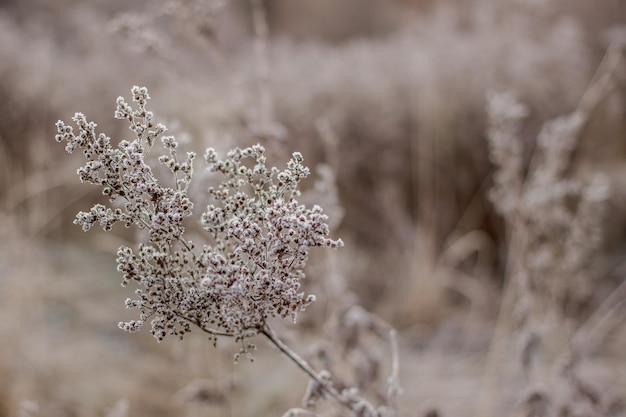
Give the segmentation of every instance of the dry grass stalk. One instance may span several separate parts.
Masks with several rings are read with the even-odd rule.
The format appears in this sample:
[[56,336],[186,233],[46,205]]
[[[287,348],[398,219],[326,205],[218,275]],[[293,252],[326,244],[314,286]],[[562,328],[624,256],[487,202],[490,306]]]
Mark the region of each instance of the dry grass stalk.
[[[199,251],[185,235],[184,219],[193,215],[194,203],[189,192],[194,170],[195,153],[189,151],[183,161],[178,157],[179,144],[173,136],[165,136],[166,126],[154,122],[154,114],[145,107],[150,97],[146,88],[134,86],[132,92],[136,109],[119,96],[114,117],[127,121],[136,139],[122,141],[114,148],[108,135],[96,133],[96,125],[79,112],[73,118],[79,128],[77,133],[62,121],[58,121],[56,140],[64,143],[68,153],[81,149],[88,162],[77,171],[81,181],[103,187],[102,193],[110,199],[111,208],[98,203],[88,212],[78,212],[75,222],[87,232],[97,223],[107,232],[119,221],[127,227],[137,226],[148,239],[135,250],[122,245],[118,251],[118,269],[124,276],[123,286],[133,282],[142,288],[136,290],[137,299],[126,300],[126,307],[140,309],[140,319],[120,323],[119,328],[136,333],[145,323],[150,322],[152,334],[161,342],[167,335],[182,339],[194,326],[205,332],[216,342],[217,338],[232,337],[241,347],[239,353],[251,357],[250,351],[257,348],[248,339],[261,334],[312,379],[304,404],[312,408],[319,399],[329,397],[358,417],[379,417],[395,414],[396,398],[399,392],[397,340],[393,327],[358,307],[348,310],[341,321],[338,335],[344,351],[358,354],[360,362],[356,364],[358,380],[353,384],[340,384],[328,370],[317,371],[278,336],[270,324],[273,319],[290,317],[294,323],[298,312],[304,311],[316,298],[299,291],[310,247],[342,247],[343,241],[329,239],[328,218],[317,204],[308,209],[297,201],[301,194],[297,184],[309,175],[309,169],[302,164],[302,154],[295,152],[286,169],[267,168],[263,146],[231,150],[225,159],[219,159],[214,148],[207,149],[205,157],[211,171],[223,174],[223,181],[208,190],[214,201],[201,216],[207,242]],[[379,358],[361,340],[369,332],[391,341],[392,368],[386,404],[376,408],[359,391],[378,377]],[[170,171],[170,187],[161,184],[165,183],[150,166],[150,152],[160,139],[166,152],[156,159]],[[203,388],[190,387],[182,396],[202,396],[215,402],[218,395]]]
[[545,123],[537,139],[537,146],[526,175],[518,127],[526,112],[511,96],[495,96],[490,101],[491,128],[489,134],[492,159],[498,169],[494,177],[494,204],[507,221],[510,239],[508,256],[507,281],[487,369],[483,395],[476,415],[490,416],[495,393],[496,367],[503,362],[507,336],[515,327],[522,341],[520,362],[531,387],[539,384],[550,388],[541,394],[536,391],[523,401],[528,407],[528,416],[569,415],[571,407],[589,407],[595,413],[602,413],[603,405],[598,392],[583,388],[587,385],[576,372],[577,366],[585,357],[573,342],[575,319],[580,303],[586,302],[591,292],[589,285],[593,285],[593,259],[601,245],[603,236],[603,215],[609,197],[607,179],[598,176],[587,182],[573,177],[572,161],[581,131],[594,110],[611,89],[615,70],[621,58],[621,49],[611,47],[574,113]]

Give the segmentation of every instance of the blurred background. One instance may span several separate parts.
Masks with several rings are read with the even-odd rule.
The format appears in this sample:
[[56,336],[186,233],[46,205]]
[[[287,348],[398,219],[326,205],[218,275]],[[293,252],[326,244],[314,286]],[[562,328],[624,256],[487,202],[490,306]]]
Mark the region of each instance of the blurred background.
[[[115,141],[131,137],[125,123],[113,119],[116,97],[129,95],[132,85],[148,86],[152,111],[188,148],[201,154],[209,145],[220,150],[262,142],[270,151],[270,162],[281,167],[293,151],[300,151],[315,175],[305,186],[331,217],[335,235],[347,244],[331,257],[313,255],[309,273],[311,291],[327,291],[328,301],[300,316],[303,328],[317,335],[338,292],[349,292],[353,300],[393,324],[401,335],[403,403],[410,416],[434,410],[442,416],[467,416],[476,408],[505,283],[508,246],[506,225],[488,198],[494,170],[488,156],[486,97],[490,91],[511,91],[529,108],[520,134],[524,142],[524,159],[530,161],[542,123],[574,111],[610,45],[626,47],[626,3],[621,0],[251,0],[124,1],[120,0],[0,0],[0,412],[0,416],[149,416],[190,415],[277,416],[300,401],[307,380],[269,348],[261,347],[256,361],[232,364],[233,347],[226,343],[215,348],[200,335],[156,344],[147,331],[128,336],[115,325],[136,315],[122,307],[131,290],[120,288],[114,257],[119,244],[133,244],[136,236],[121,227],[108,234],[97,231],[85,234],[72,222],[76,213],[104,200],[98,188],[80,183],[76,175],[82,155],[69,155],[54,140],[56,121],[82,111]],[[626,63],[616,69],[614,87],[595,109],[578,144],[575,175],[603,172],[611,181],[612,191],[600,261],[603,266],[577,316],[582,323],[610,297],[624,300],[626,214]],[[602,391],[614,392],[603,415],[626,415],[626,328],[613,326],[587,371]],[[507,373],[492,400],[494,409],[511,416],[524,388],[524,379]],[[329,275],[334,275],[334,286],[318,286]],[[614,314],[626,318],[623,307]],[[198,187],[199,202],[206,198]]]

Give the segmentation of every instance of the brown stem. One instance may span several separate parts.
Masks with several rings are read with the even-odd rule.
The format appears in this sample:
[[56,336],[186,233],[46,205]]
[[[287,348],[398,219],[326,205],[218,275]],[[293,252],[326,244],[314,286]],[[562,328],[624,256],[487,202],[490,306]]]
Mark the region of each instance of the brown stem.
[[177,314],[177,316],[193,324],[199,328],[203,331],[214,336],[235,337],[235,334],[227,333],[228,332],[223,332],[210,328],[203,327],[198,321],[199,320],[192,319],[183,315],[181,315]]
[[322,389],[350,411],[354,412],[354,410],[348,399],[338,392],[335,388],[331,386],[329,382],[321,379],[319,375],[305,360],[300,357],[283,342],[276,335],[269,325],[265,324],[261,330],[260,328],[260,333],[267,337],[272,344],[273,344],[290,359],[302,370],[314,380]]

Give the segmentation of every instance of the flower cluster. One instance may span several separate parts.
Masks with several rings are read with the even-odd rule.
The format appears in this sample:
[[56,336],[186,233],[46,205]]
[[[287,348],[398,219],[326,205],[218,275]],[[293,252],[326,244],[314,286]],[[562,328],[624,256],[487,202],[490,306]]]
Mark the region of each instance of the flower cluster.
[[[173,136],[162,136],[166,126],[153,123],[153,114],[145,109],[149,96],[146,88],[132,87],[133,101],[138,104],[136,111],[120,97],[117,101],[115,118],[127,120],[136,139],[130,141],[123,140],[114,148],[109,137],[95,132],[96,125],[78,112],[74,117],[79,133],[61,121],[57,122],[57,142],[65,141],[68,153],[81,148],[87,160],[86,165],[78,170],[81,181],[102,186],[114,207],[97,204],[88,212],[80,212],[75,220],[86,232],[97,222],[107,231],[118,221],[129,227],[134,224],[149,232],[149,241],[141,244],[136,251],[124,246],[118,249],[118,270],[123,274],[123,286],[133,281],[139,284],[135,299],[126,300],[126,307],[140,309],[140,319],[120,324],[120,328],[134,332],[150,321],[153,335],[160,341],[168,334],[182,338],[195,325],[213,336],[232,336],[241,340],[262,330],[268,319],[275,317],[296,319],[297,312],[304,310],[315,298],[299,290],[310,247],[340,247],[343,242],[330,239],[327,217],[319,206],[308,208],[297,201],[299,182],[310,174],[300,154],[294,153],[285,170],[267,167],[263,148],[259,145],[230,151],[225,159],[219,159],[215,150],[208,149],[205,156],[211,171],[222,174],[224,181],[208,190],[215,201],[202,215],[202,225],[208,233],[207,241],[199,251],[192,242],[185,240],[183,221],[192,215],[193,204],[188,195],[193,169],[194,153],[188,153],[184,162],[179,162],[176,151],[179,146]],[[150,151],[159,137],[167,153],[157,160],[170,170],[174,178],[174,187],[161,186],[147,159]]]
[[82,113],[76,113],[72,120],[77,124],[79,132],[75,134],[73,128],[62,121],[57,122],[57,134],[55,138],[58,142],[66,141],[66,149],[68,153],[81,148],[88,162],[77,171],[81,181],[103,186],[102,193],[110,198],[111,203],[118,203],[121,198],[125,202],[114,210],[97,203],[89,212],[80,212],[74,222],[82,227],[84,231],[90,230],[96,222],[109,231],[116,222],[123,222],[128,228],[133,224],[150,231],[150,241],[156,244],[169,244],[182,236],[184,229],[182,225],[183,219],[191,215],[193,206],[186,193],[192,173],[193,153],[188,153],[186,162],[179,163],[176,158],[176,147],[174,138],[170,136],[163,136],[162,141],[169,154],[161,157],[162,163],[169,167],[176,177],[176,189],[161,186],[146,160],[148,154],[156,139],[166,131],[166,127],[152,122],[153,114],[145,109],[146,102],[149,97],[146,88],[132,87],[133,101],[138,102],[138,109],[134,111],[120,96],[117,101],[116,118],[127,120],[136,137],[133,141],[122,140],[116,148],[111,143],[111,139],[103,133],[95,134],[96,123],[88,122]]
[[523,144],[520,138],[521,122],[528,114],[528,110],[511,92],[490,92],[487,97],[487,111],[489,118],[489,126],[487,131],[490,159],[498,169],[493,173],[494,183],[490,193],[490,199],[500,213],[508,217],[513,217],[518,204],[519,195],[523,187],[524,171],[524,162],[523,157],[524,153]]
[[263,146],[257,145],[246,149],[235,149],[229,152],[226,159],[219,160],[214,150],[209,149],[205,156],[211,170],[222,174],[226,178],[219,186],[208,189],[218,204],[209,206],[202,217],[202,225],[213,237],[216,245],[210,253],[206,273],[202,281],[203,291],[216,301],[220,309],[215,315],[220,326],[231,331],[260,328],[268,317],[290,317],[295,320],[297,312],[305,309],[315,298],[311,295],[305,296],[299,289],[310,247],[328,247],[335,248],[342,245],[341,240],[328,239],[329,231],[326,217],[319,206],[308,209],[294,198],[299,195],[298,183],[309,174],[309,169],[302,165],[302,155],[294,153],[285,170],[280,171],[276,168],[267,169]]

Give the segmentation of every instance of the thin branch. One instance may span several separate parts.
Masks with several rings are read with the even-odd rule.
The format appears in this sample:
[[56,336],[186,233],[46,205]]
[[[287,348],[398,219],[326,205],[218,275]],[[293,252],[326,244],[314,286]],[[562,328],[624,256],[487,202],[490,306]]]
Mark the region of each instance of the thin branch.
[[585,323],[581,326],[572,339],[572,343],[575,349],[579,352],[591,353],[606,336],[612,325],[618,324],[619,319],[615,315],[626,302],[626,278],[604,301]]
[[326,392],[346,408],[353,412],[354,412],[353,408],[348,399],[341,394],[326,381],[322,379],[316,371],[303,359],[299,356],[281,340],[276,335],[269,325],[265,324],[260,333],[267,337],[272,344],[273,344],[290,359],[302,370],[308,375]]
[[214,336],[235,337],[235,335],[230,333],[222,332],[211,328],[207,328],[200,325],[200,324],[197,320],[191,319],[185,316],[177,314],[178,317],[190,322],[191,323],[195,325],[203,331]]
[[281,417],[296,417],[300,415],[307,415],[317,417],[319,417],[319,415],[311,411],[305,409],[297,408],[293,408],[289,410]]
[[387,401],[390,406],[395,407],[396,397],[402,392],[402,388],[400,384],[399,371],[399,356],[397,338],[397,332],[393,327],[389,331],[389,338],[391,353],[391,372],[388,381],[388,388]]

